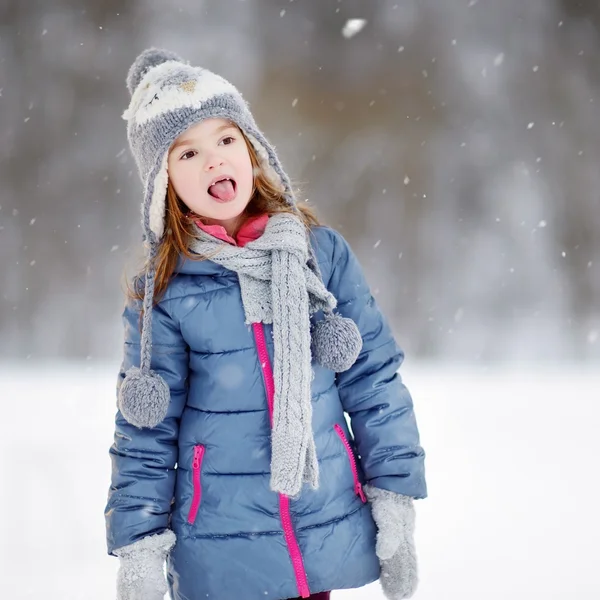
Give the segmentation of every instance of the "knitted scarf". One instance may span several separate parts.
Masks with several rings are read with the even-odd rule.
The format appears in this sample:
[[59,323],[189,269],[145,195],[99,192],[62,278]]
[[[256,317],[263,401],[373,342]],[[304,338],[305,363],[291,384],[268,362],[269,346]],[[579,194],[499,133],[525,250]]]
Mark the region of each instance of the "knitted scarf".
[[242,299],[247,323],[273,323],[275,393],[272,436],[271,489],[289,496],[296,496],[305,482],[314,488],[318,487],[318,465],[312,429],[311,383],[312,377],[310,315],[320,310],[330,313],[337,303],[336,299],[325,287],[316,271],[316,261],[312,255],[306,228],[297,216],[287,213],[279,213],[270,217],[263,236],[241,247],[225,244],[199,228],[195,231],[197,237],[190,246],[190,250],[238,273]]

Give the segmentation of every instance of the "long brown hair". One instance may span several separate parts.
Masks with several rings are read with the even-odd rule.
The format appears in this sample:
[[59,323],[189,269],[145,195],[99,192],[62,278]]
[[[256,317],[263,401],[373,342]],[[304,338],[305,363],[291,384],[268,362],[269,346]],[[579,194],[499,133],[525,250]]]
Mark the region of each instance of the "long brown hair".
[[[155,274],[154,305],[158,302],[164,293],[172,277],[180,254],[192,260],[204,260],[199,255],[191,253],[188,247],[194,236],[194,222],[202,217],[190,212],[188,208],[178,196],[169,179],[166,194],[165,230],[154,261]],[[249,152],[254,174],[254,189],[253,194],[238,224],[238,229],[249,217],[265,214],[288,213],[297,214],[307,228],[321,224],[314,211],[306,202],[297,204],[297,211],[289,205],[283,194],[266,176],[260,165],[256,151],[244,133],[240,130]],[[144,300],[144,287],[141,283],[141,278],[146,271],[147,265],[144,265],[143,269],[134,276],[131,282],[126,279],[127,294],[131,299]]]

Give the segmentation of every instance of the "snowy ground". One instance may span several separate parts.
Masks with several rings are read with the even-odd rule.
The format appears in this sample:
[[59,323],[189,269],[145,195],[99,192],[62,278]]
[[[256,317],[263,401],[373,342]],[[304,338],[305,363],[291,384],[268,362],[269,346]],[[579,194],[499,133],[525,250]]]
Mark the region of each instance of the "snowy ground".
[[[402,373],[414,397],[424,447],[428,455],[426,463],[430,498],[417,504],[417,538],[422,582],[415,600],[549,600],[554,599],[597,600],[600,596],[598,569],[600,531],[598,467],[600,456],[600,367],[465,368],[448,366],[407,365]],[[117,364],[4,365],[0,370],[0,395],[5,409],[0,449],[2,492],[0,498],[2,522],[0,597],[12,600],[113,600],[117,560],[105,554],[103,513],[109,476],[108,448],[111,442]],[[383,599],[377,583],[362,589],[335,593],[335,600]]]

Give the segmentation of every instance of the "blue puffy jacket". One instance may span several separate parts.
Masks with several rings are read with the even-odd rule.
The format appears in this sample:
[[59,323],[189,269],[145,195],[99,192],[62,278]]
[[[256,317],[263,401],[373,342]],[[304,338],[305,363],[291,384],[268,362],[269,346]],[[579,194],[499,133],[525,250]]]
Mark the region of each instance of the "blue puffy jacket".
[[[237,599],[252,600],[279,600],[329,590],[360,587],[378,579],[381,570],[375,552],[376,528],[360,484],[367,483],[415,498],[425,498],[424,458],[410,396],[397,371],[404,357],[370,292],[357,259],[342,236],[328,227],[314,227],[310,236],[326,285],[338,300],[338,312],[356,321],[364,342],[358,360],[348,371],[337,374],[313,363],[313,428],[320,469],[320,489],[305,488],[296,500],[270,491],[270,423],[267,396],[273,349],[271,325],[246,325],[237,274],[211,261],[179,260],[176,274],[153,312],[152,368],[166,380],[172,393],[167,417],[155,429],[139,429],[131,425],[117,411],[115,437],[110,452],[112,459],[112,479],[106,511],[108,553],[170,527],[178,536],[167,562],[168,583],[173,600]],[[125,336],[124,357],[118,384],[129,367],[139,365],[140,345],[139,321],[141,302],[130,301],[124,311]],[[344,412],[350,415],[353,437],[349,431]]]

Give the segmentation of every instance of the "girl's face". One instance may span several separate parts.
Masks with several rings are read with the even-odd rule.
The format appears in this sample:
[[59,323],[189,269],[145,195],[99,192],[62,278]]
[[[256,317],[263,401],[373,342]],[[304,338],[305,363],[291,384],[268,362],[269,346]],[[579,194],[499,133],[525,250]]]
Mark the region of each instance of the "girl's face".
[[168,163],[169,178],[178,196],[190,210],[203,217],[209,224],[221,224],[231,236],[235,231],[239,216],[244,212],[253,192],[253,169],[248,149],[239,129],[229,121],[219,118],[213,118],[201,122],[191,127],[176,139],[169,150]]

